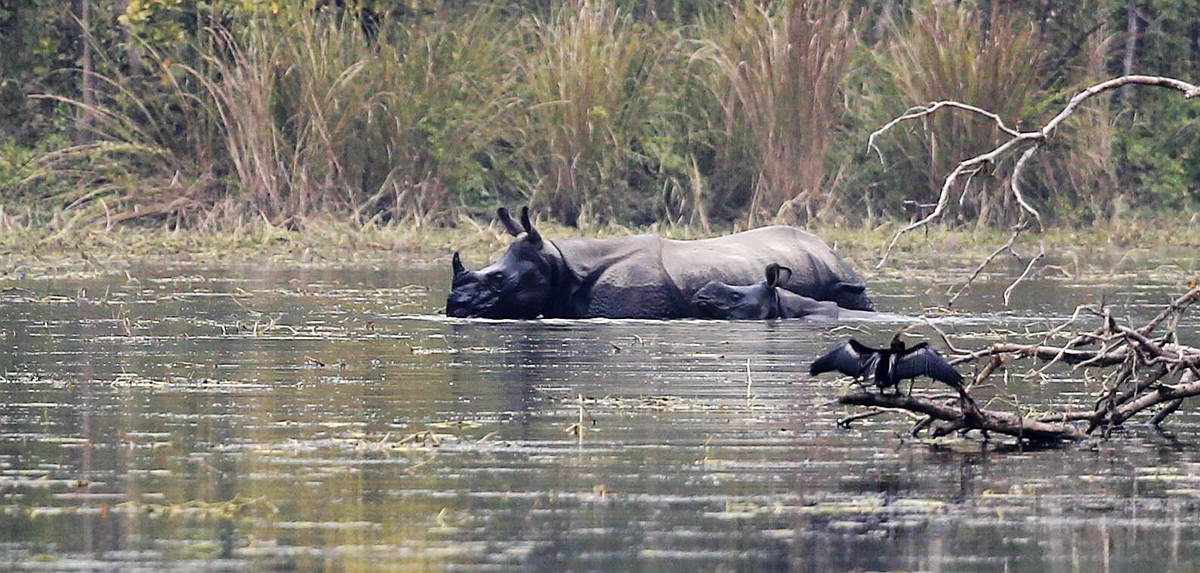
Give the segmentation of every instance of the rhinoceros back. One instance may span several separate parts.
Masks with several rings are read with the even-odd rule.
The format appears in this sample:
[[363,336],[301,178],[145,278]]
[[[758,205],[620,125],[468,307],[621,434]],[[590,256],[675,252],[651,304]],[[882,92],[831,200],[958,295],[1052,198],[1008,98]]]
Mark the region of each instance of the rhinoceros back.
[[[606,239],[569,239],[554,242],[575,280],[570,305],[576,317],[645,318],[677,318],[690,316],[689,299],[709,280],[718,280],[733,285],[747,285],[762,281],[767,264],[777,263],[792,269],[792,275],[783,287],[799,294],[820,300],[830,300],[850,309],[874,310],[863,293],[865,281],[816,236],[798,229],[776,226],[716,238],[691,241],[666,240],[654,235]],[[865,304],[840,295],[848,291],[866,300]]]
[[662,265],[662,239],[654,235],[639,235],[630,237],[606,239],[569,239],[555,242],[567,267],[579,282],[570,296],[578,317],[637,318],[665,319],[687,317],[690,309]]
[[693,241],[663,241],[663,262],[666,272],[684,295],[689,297],[710,280],[718,280],[731,285],[752,284],[762,280],[766,266],[774,262],[794,271],[786,282],[780,285],[788,290],[814,299],[832,301],[843,307],[862,310],[874,310],[874,306],[865,295],[866,281],[817,236],[799,229],[783,226],[772,226],[716,238]]

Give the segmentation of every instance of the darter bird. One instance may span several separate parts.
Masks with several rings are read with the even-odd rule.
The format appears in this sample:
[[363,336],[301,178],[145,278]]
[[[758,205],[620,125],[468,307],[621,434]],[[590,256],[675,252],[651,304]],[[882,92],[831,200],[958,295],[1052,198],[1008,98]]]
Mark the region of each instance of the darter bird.
[[880,349],[872,348],[853,339],[833,345],[826,353],[815,360],[810,368],[811,376],[834,370],[861,380],[873,377],[875,385],[881,389],[895,387],[898,395],[901,380],[926,376],[942,382],[956,389],[964,397],[963,377],[933,348],[929,347],[927,341],[907,348],[899,333],[892,340],[888,348]]

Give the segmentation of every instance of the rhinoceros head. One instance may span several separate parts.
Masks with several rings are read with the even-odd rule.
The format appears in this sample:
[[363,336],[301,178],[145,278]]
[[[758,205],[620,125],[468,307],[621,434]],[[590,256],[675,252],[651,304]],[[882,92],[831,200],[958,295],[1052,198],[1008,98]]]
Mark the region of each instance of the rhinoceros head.
[[498,214],[507,231],[517,238],[498,262],[477,271],[468,270],[462,263],[458,252],[453,255],[452,265],[454,273],[451,290],[447,299],[446,312],[448,316],[505,319],[532,319],[542,314],[552,293],[552,284],[555,271],[554,259],[546,250],[547,243],[530,222],[528,208],[522,208],[521,222],[514,221],[506,208],[499,208]]
[[692,305],[700,316],[717,319],[767,319],[780,317],[780,304],[776,289],[779,284],[786,281],[792,274],[791,269],[772,263],[766,267],[766,281],[746,286],[737,286],[714,280],[705,284],[692,298]]

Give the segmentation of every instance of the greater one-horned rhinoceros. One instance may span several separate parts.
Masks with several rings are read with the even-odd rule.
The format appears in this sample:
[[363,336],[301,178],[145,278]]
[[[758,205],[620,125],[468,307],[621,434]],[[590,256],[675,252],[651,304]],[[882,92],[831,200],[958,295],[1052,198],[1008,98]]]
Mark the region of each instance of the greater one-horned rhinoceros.
[[457,252],[453,256],[453,281],[446,308],[448,316],[496,318],[682,318],[694,315],[689,299],[711,279],[733,284],[748,284],[760,276],[767,263],[778,262],[796,271],[779,285],[804,296],[834,302],[845,308],[873,310],[873,304],[865,294],[865,281],[818,237],[801,230],[782,226],[768,227],[718,238],[690,241],[667,240],[651,234],[621,238],[545,240],[531,223],[525,207],[518,224],[503,207],[497,213],[508,232],[517,238],[499,261],[476,272],[465,269]]

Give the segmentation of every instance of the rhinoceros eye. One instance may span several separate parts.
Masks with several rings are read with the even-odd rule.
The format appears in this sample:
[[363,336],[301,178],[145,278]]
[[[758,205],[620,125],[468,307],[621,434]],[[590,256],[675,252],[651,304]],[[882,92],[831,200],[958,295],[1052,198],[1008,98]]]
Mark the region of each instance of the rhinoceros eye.
[[494,286],[500,286],[504,281],[504,275],[502,271],[495,271],[487,274],[487,279],[490,284]]
[[736,301],[734,302],[739,301],[743,298],[743,294],[739,292],[732,292],[731,295],[731,300]]

